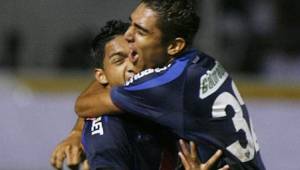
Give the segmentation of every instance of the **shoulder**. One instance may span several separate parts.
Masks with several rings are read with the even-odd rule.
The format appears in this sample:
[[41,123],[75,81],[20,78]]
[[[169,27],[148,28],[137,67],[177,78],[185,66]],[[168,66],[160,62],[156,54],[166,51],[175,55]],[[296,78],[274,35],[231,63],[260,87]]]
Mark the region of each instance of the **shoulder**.
[[175,80],[183,74],[186,68],[194,57],[198,54],[196,50],[192,50],[185,53],[172,61],[172,62],[165,66],[160,68],[148,69],[141,72],[134,76],[128,81],[126,82],[125,87],[127,89],[136,89],[134,90],[146,89],[163,85]]

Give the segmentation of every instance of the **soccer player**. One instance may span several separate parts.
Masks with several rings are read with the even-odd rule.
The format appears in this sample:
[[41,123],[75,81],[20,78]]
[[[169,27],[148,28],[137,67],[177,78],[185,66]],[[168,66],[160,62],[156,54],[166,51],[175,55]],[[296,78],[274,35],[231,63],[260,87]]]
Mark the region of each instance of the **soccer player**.
[[[117,170],[148,170],[159,169],[163,144],[162,144],[157,136],[163,133],[152,132],[158,130],[151,125],[147,121],[121,116],[102,116],[94,119],[86,119],[84,123],[80,118],[72,131],[72,135],[78,132],[82,131],[82,142],[87,159],[92,170],[112,169]],[[128,44],[123,35],[127,29],[129,25],[118,21],[109,21],[106,26],[102,28],[100,33],[95,39],[93,43],[93,53],[97,67],[103,66],[103,68],[95,68],[95,77],[97,82],[106,87],[120,85],[124,84],[126,80],[134,74],[138,72],[132,63],[128,60],[129,49]],[[66,153],[57,153],[63,149],[57,148],[53,153],[51,162],[56,168],[62,168],[62,158],[66,157],[79,157],[80,153],[75,151],[72,153],[68,151],[71,146],[77,151],[81,148],[76,144],[68,145],[63,142],[59,147],[65,146]],[[74,165],[80,161],[68,161],[69,164]],[[78,137],[73,140],[74,141],[78,140]],[[73,141],[71,138],[69,144]],[[73,164],[69,162],[74,162]]]
[[[192,6],[187,0],[142,0],[131,15],[131,25],[125,35],[131,49],[130,56],[131,61],[139,68],[150,68],[136,75],[124,86],[116,87],[112,89],[103,88],[98,91],[98,95],[81,95],[76,102],[76,112],[81,117],[95,117],[105,114],[113,114],[122,110],[157,123],[176,134],[178,137],[196,142],[199,156],[202,162],[206,162],[211,155],[218,149],[222,149],[224,154],[216,166],[218,168],[226,164],[232,169],[265,169],[259,153],[259,149],[246,106],[240,95],[234,82],[218,61],[203,53],[191,48],[192,42],[199,25],[199,19]],[[97,97],[97,102],[86,105],[88,100],[92,101]]]
[[[67,164],[72,168],[76,167],[80,162],[80,158],[82,155],[82,149],[80,139],[81,137],[85,150],[86,154],[92,169],[110,168],[115,169],[159,169],[159,165],[161,156],[161,150],[164,145],[160,141],[158,136],[163,134],[159,132],[152,132],[159,130],[152,125],[142,120],[126,117],[122,116],[103,116],[96,119],[86,119],[85,124],[82,118],[78,119],[73,129],[68,137],[56,147],[52,155],[51,160],[52,166],[61,170],[64,158],[67,158]],[[103,69],[97,68],[95,72],[95,76],[98,82],[104,86],[113,86],[123,84],[128,77],[132,76],[132,73],[139,71],[134,68],[131,62],[128,62],[128,56],[129,50],[128,45],[124,38],[123,34],[127,29],[128,25],[119,21],[110,21],[101,31],[101,33],[94,39],[93,48],[96,68],[102,65]],[[219,152],[215,155],[205,164],[198,164],[204,167],[199,170],[208,170],[213,163],[220,156]],[[160,169],[168,168],[161,164]],[[83,136],[80,135],[83,130]],[[147,124],[150,128],[145,127]],[[138,128],[135,124],[139,124]],[[188,153],[184,155],[188,157]],[[184,162],[190,162],[188,160]]]

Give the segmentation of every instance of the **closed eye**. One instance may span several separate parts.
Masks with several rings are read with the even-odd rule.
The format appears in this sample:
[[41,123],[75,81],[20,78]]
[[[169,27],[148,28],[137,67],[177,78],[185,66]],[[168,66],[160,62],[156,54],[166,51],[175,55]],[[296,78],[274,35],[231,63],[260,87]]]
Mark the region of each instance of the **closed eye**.
[[138,34],[143,36],[147,34],[147,33],[142,30],[138,29],[137,28],[137,32]]
[[118,65],[122,64],[124,61],[125,57],[124,57],[120,55],[115,55],[110,58],[110,63]]

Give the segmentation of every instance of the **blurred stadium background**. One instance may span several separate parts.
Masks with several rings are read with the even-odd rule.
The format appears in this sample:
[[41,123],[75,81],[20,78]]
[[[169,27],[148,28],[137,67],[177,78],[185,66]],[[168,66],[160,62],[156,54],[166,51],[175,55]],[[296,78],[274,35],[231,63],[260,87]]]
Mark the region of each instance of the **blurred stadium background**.
[[[76,118],[74,111],[74,101],[81,90],[93,79],[89,56],[89,43],[106,21],[112,19],[120,19],[127,20],[131,11],[139,0],[94,0],[90,1],[70,0],[29,0],[25,1],[9,0],[0,0],[0,107],[1,111],[0,130],[0,170],[50,170],[49,157],[55,145],[65,137],[71,129]],[[199,13],[202,17],[202,26],[195,43],[201,50],[218,58],[233,76],[245,99],[252,116],[254,127],[260,143],[261,151],[267,169],[278,170],[299,170],[300,155],[300,67],[300,14],[300,1],[268,0],[196,0]]]

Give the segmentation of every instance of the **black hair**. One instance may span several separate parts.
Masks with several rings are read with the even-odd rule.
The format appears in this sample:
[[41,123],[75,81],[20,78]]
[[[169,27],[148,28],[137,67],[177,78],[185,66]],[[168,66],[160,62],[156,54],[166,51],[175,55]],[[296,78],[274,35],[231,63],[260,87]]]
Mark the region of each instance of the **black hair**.
[[107,22],[106,25],[101,28],[99,33],[94,39],[92,43],[92,48],[91,55],[94,61],[94,66],[97,67],[102,67],[103,65],[103,59],[105,52],[105,46],[109,41],[113,39],[117,36],[122,35],[126,32],[130,24],[128,23],[123,22],[119,20],[111,20]]
[[169,43],[178,36],[184,38],[188,46],[193,45],[193,40],[199,28],[200,22],[200,18],[196,12],[196,5],[194,0],[141,0],[141,3],[145,4],[149,8],[156,12],[157,12],[159,18],[158,22],[158,26],[161,30],[163,35],[162,40],[163,43]]

